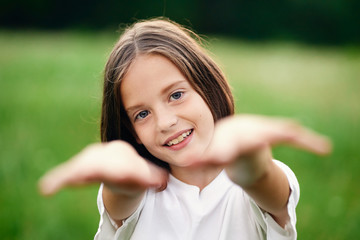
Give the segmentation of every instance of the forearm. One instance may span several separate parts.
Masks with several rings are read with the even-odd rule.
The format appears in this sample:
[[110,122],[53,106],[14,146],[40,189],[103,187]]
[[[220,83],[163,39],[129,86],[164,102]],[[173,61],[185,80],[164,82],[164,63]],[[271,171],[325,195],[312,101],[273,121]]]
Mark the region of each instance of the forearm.
[[121,191],[118,188],[117,190],[104,184],[102,195],[104,204],[107,211],[110,217],[116,222],[119,227],[122,225],[122,221],[129,217],[133,213],[134,213],[136,209],[139,205],[141,201],[144,196],[145,191],[143,190],[127,192]]
[[289,218],[287,210],[287,205],[290,193],[290,189],[287,178],[283,171],[272,161],[267,172],[259,179],[252,185],[243,187],[243,188],[253,200],[257,203],[259,207],[273,216],[274,220],[284,227]]
[[254,154],[243,157],[230,166],[227,170],[230,179],[243,188],[253,200],[257,203],[259,207],[273,216],[275,220],[283,227],[288,219],[287,208],[287,204],[290,191],[289,185],[285,173],[273,162],[270,149],[266,147],[260,151],[258,151]]

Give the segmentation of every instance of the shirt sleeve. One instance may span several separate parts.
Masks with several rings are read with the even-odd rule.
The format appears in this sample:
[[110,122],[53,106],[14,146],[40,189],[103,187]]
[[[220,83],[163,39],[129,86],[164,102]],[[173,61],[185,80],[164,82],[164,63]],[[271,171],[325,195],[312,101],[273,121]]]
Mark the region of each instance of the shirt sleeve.
[[286,165],[280,161],[274,160],[275,163],[283,170],[287,177],[291,191],[287,205],[288,212],[290,219],[283,229],[274,219],[273,219],[271,215],[266,212],[262,211],[252,199],[250,201],[251,206],[255,215],[256,220],[264,232],[267,240],[293,240],[297,239],[296,222],[296,207],[298,203],[300,194],[300,189],[299,184],[295,175],[291,169]]
[[103,201],[102,194],[103,188],[103,184],[101,184],[98,194],[97,198],[97,202],[98,208],[100,215],[100,220],[98,229],[96,234],[93,240],[114,240],[118,239],[125,240],[129,240],[136,226],[138,220],[140,216],[142,208],[143,208],[147,194],[145,196],[136,210],[131,216],[124,220],[122,226],[118,227],[114,220],[110,217],[105,208]]

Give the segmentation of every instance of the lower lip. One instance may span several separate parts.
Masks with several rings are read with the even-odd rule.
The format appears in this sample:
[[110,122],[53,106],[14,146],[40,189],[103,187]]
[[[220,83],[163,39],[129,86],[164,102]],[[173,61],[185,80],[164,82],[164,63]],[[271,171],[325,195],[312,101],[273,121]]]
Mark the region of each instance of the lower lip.
[[168,148],[175,151],[180,150],[186,146],[191,140],[192,139],[194,130],[193,130],[190,135],[186,137],[183,141],[177,144],[170,146],[165,146]]

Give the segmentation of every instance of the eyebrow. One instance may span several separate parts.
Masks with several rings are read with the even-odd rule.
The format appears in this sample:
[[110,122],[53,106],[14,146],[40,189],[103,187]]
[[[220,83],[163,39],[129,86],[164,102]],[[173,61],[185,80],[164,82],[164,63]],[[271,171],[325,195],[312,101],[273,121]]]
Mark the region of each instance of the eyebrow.
[[167,92],[171,89],[178,85],[182,84],[183,83],[188,81],[184,79],[182,79],[177,81],[176,81],[163,89],[161,92],[161,94],[163,94]]
[[[176,81],[169,85],[165,87],[165,88],[161,90],[161,94],[163,94],[167,92],[171,89],[178,85],[179,85],[185,82],[186,84],[187,80],[183,79],[179,79],[181,80]],[[135,105],[130,107],[124,110],[129,114],[131,112],[132,112],[137,109],[142,107],[143,104],[137,104],[139,105]]]

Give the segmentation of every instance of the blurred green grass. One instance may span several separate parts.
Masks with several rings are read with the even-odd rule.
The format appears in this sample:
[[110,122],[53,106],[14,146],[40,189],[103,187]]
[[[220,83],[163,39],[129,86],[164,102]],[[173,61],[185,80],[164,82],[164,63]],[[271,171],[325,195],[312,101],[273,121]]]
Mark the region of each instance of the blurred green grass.
[[[89,143],[99,141],[99,119],[102,84],[102,71],[108,54],[117,38],[117,34],[105,32],[56,32],[8,31],[0,30],[0,187],[3,191],[0,195],[0,234],[3,239],[92,239],[96,231],[99,219],[96,204],[97,185],[79,189],[67,189],[50,198],[41,197],[37,191],[37,181],[45,171],[75,154]],[[360,207],[360,191],[358,187],[360,166],[358,149],[360,113],[360,50],[359,46],[327,47],[302,45],[297,43],[279,42],[254,43],[222,37],[211,37],[209,46],[210,50],[229,78],[235,95],[238,113],[252,113],[291,117],[333,139],[334,149],[333,155],[321,157],[283,146],[274,148],[274,157],[285,162],[293,169],[299,180],[301,188],[300,202],[297,209],[299,239],[359,239]]]

